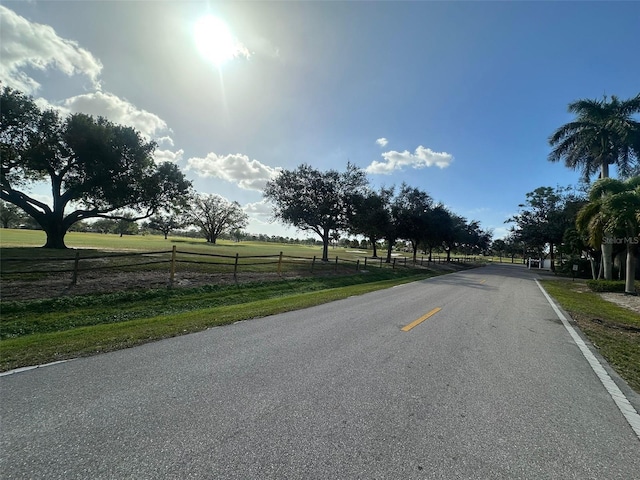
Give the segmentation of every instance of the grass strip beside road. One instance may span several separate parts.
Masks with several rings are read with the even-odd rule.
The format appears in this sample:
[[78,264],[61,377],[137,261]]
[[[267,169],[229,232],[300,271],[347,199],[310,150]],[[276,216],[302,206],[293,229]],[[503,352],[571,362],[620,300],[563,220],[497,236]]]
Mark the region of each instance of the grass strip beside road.
[[[301,280],[274,282],[271,286],[259,285],[228,286],[207,292],[197,289],[191,291],[155,291],[133,297],[123,292],[118,300],[117,294],[43,301],[24,302],[7,305],[7,315],[3,310],[2,329],[4,337],[0,344],[0,371],[100,353],[130,347],[157,340],[199,331],[212,327],[308,307],[431,277],[438,273],[430,271],[399,271],[395,270],[325,279]],[[74,317],[72,321],[64,320],[68,316]]]
[[541,282],[547,292],[569,313],[580,329],[608,362],[618,373],[636,392],[640,393],[640,315],[632,311],[602,299],[598,294],[590,291],[583,282],[545,280]]

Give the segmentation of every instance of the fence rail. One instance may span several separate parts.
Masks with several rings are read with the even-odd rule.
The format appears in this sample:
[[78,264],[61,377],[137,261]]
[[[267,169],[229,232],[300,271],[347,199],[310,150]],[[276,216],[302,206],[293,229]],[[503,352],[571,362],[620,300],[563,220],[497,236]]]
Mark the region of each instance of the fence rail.
[[[216,273],[232,271],[235,277],[240,271],[251,272],[276,272],[280,275],[285,271],[298,271],[302,269],[312,272],[319,270],[361,271],[370,268],[407,268],[447,262],[447,258],[438,256],[429,260],[423,256],[415,262],[407,257],[393,257],[389,263],[384,257],[342,258],[335,256],[325,263],[317,257],[288,256],[281,253],[270,255],[227,255],[197,252],[179,251],[174,245],[173,250],[149,252],[131,252],[111,254],[81,256],[80,251],[76,251],[75,256],[66,258],[0,258],[0,273],[3,277],[16,275],[72,273],[71,285],[75,285],[83,273],[98,270],[124,270],[146,266],[167,264],[169,285],[172,286],[180,265],[197,265],[202,268],[211,267]],[[450,257],[449,262],[466,263],[475,261],[475,257]],[[32,263],[37,266],[33,269],[24,266]],[[106,265],[99,262],[111,262]],[[125,258],[124,262],[116,261]],[[139,261],[130,261],[135,258]]]

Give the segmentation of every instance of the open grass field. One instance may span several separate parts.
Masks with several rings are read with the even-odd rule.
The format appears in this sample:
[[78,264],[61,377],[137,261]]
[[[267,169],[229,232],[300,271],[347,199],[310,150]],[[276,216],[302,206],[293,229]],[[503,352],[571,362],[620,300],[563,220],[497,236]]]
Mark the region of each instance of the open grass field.
[[584,281],[543,280],[542,284],[549,294],[554,297],[576,322],[580,328],[602,355],[629,384],[636,391],[640,393],[640,314],[605,300],[598,294],[589,290]]
[[[160,251],[171,250],[175,244],[180,250],[187,250],[197,252],[211,252],[229,254],[239,253],[246,255],[276,254],[285,247],[289,255],[302,255],[306,256],[321,255],[321,247],[292,244],[283,244],[259,242],[234,242],[219,240],[215,245],[207,243],[204,239],[170,236],[166,240],[160,235],[126,235],[89,233],[71,232],[65,236],[65,243],[69,249],[90,249],[106,251]],[[34,230],[0,229],[0,245],[3,255],[8,248],[12,251],[26,247],[41,247],[45,242],[46,237],[43,231]],[[56,253],[48,249],[48,253]]]

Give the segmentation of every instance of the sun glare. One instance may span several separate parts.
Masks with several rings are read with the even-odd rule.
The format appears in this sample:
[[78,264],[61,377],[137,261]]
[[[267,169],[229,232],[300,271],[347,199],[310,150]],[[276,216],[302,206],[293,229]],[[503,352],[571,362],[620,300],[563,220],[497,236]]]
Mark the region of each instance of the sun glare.
[[234,58],[238,53],[238,43],[225,23],[220,19],[210,14],[199,19],[194,26],[194,35],[197,48],[204,57],[219,67],[225,62]]

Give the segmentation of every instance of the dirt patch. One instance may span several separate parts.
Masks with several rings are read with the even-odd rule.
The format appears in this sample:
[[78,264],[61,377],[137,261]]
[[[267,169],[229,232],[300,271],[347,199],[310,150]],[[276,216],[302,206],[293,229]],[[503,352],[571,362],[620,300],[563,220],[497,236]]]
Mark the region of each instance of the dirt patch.
[[640,314],[640,296],[628,295],[621,293],[605,292],[607,293],[599,293],[600,297],[609,302],[611,302]]
[[[169,274],[165,271],[116,271],[109,268],[82,272],[76,284],[72,285],[72,274],[67,272],[43,277],[38,279],[21,279],[7,275],[0,279],[0,300],[5,301],[17,301],[92,294],[110,293],[124,291],[169,288]],[[173,288],[192,288],[207,285],[224,285],[228,284],[273,281],[297,278],[353,274],[355,270],[340,268],[336,271],[333,268],[313,271],[303,269],[290,271],[283,271],[280,275],[276,272],[239,272],[236,277],[231,273],[211,273],[192,271],[175,272]],[[423,269],[445,273],[466,269],[470,267],[452,264],[431,264]],[[367,273],[360,269],[360,273]]]
[[[168,274],[164,272],[139,271],[135,272],[110,272],[100,271],[84,273],[76,285],[72,285],[70,274],[53,276],[31,281],[4,279],[0,280],[0,296],[3,301],[14,301],[40,299],[91,294],[110,293],[129,290],[143,290],[165,288],[169,286]],[[227,284],[277,280],[283,278],[274,273],[246,273],[239,275],[235,279],[232,274],[212,274],[193,272],[186,272],[175,275],[173,288],[190,288],[214,284],[223,285]],[[286,275],[286,278],[296,278],[302,275]]]

